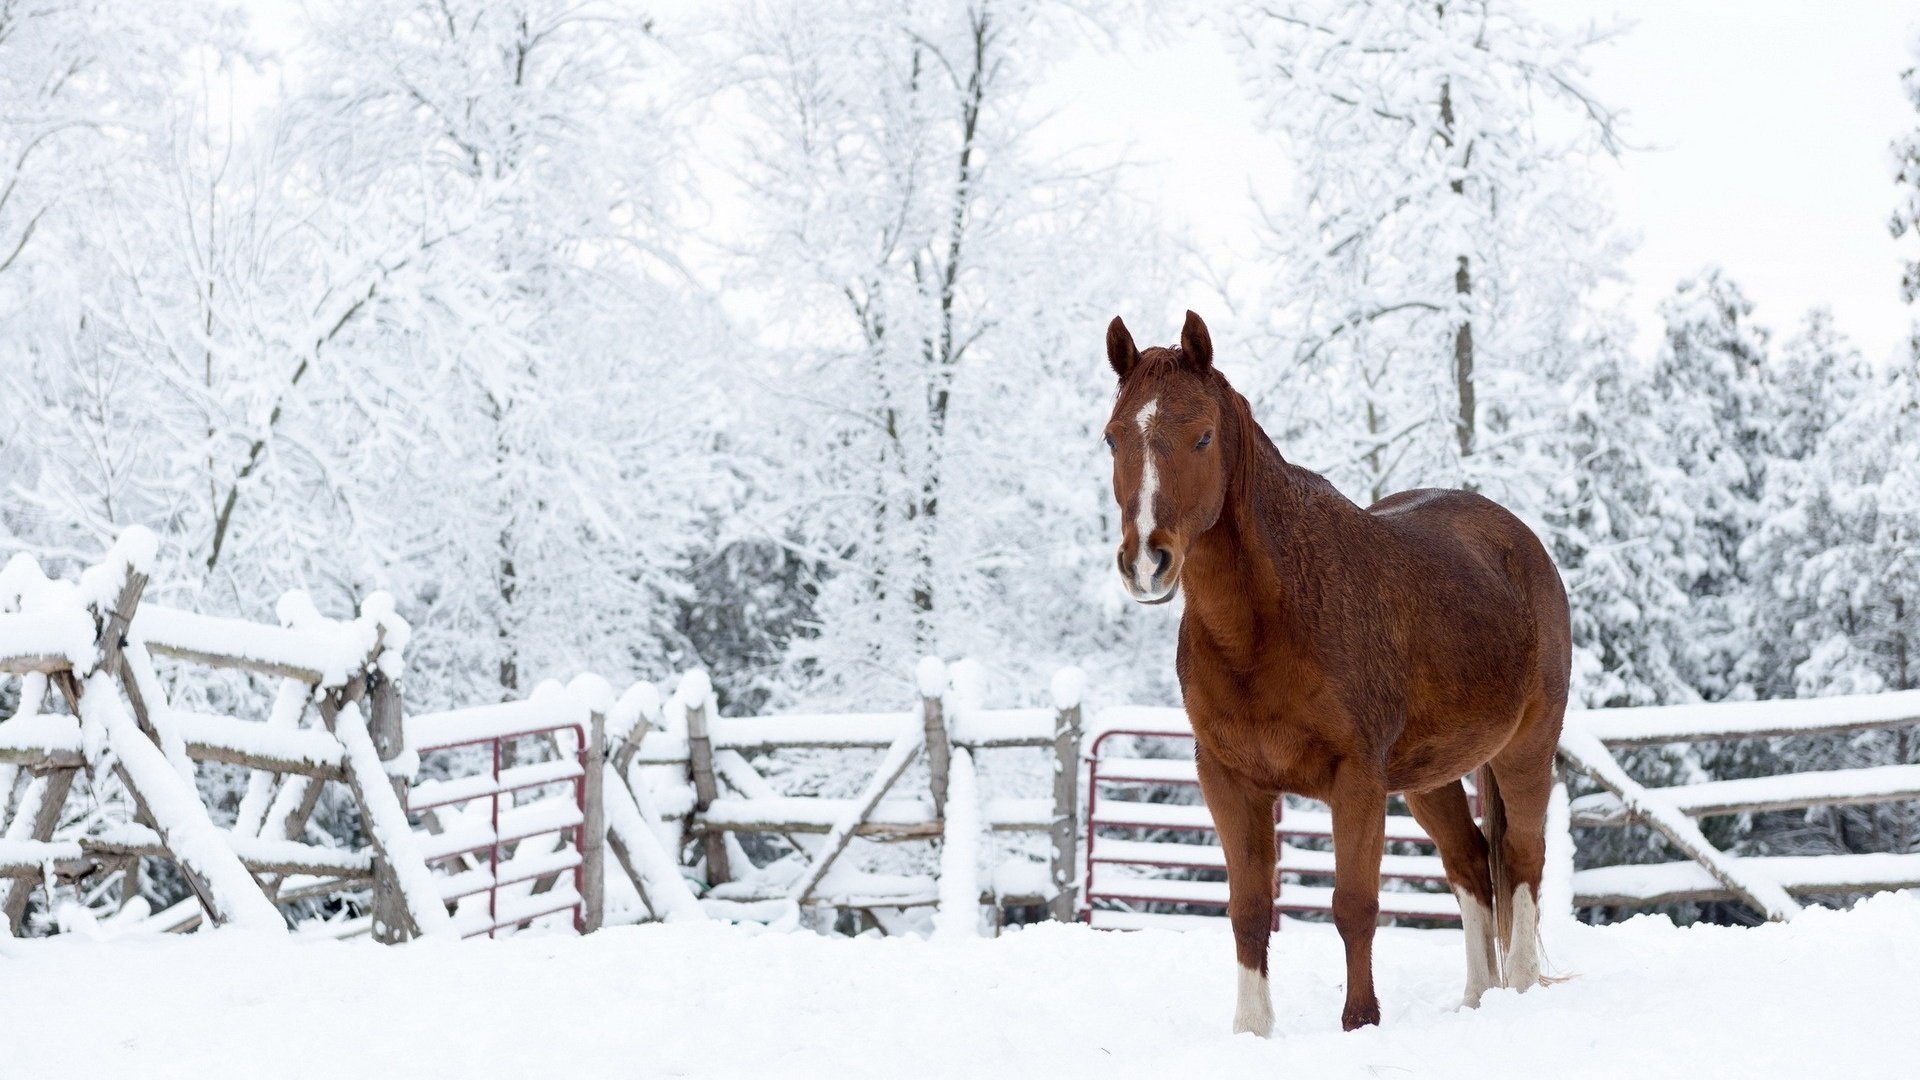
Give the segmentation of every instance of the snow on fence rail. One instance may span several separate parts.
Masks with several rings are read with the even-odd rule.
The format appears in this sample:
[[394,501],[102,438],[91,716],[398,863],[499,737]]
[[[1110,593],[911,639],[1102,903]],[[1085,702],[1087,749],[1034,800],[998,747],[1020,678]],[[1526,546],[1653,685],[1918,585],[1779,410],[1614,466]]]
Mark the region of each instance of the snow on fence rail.
[[1647,906],[1684,900],[1740,900],[1771,921],[1790,920],[1801,908],[1797,896],[1855,894],[1920,886],[1920,853],[1882,853],[1784,857],[1737,857],[1713,848],[1693,820],[1702,817],[1876,802],[1920,800],[1920,765],[1905,765],[1806,772],[1648,788],[1631,777],[1611,753],[1616,748],[1811,734],[1835,734],[1920,724],[1920,690],[1793,700],[1597,710],[1570,714],[1560,747],[1561,760],[1585,773],[1603,790],[1572,800],[1569,821],[1574,828],[1609,828],[1644,822],[1689,857],[1689,861],[1589,868],[1573,874],[1574,903],[1579,906]]
[[[1055,781],[1046,797],[980,800],[960,818],[996,830],[1049,834],[1052,865],[992,876],[987,902],[1032,902],[1073,910],[1078,678],[1057,680],[1055,708],[984,711],[949,704],[942,664],[923,664],[918,710],[848,716],[717,717],[705,674],[690,671],[664,708],[652,685],[637,683],[617,699],[604,681],[585,675],[566,688],[544,684],[527,700],[404,717],[400,686],[408,627],[378,593],[348,622],[322,618],[302,593],[282,598],[277,627],[140,603],[154,540],[136,529],[75,583],[50,580],[23,554],[0,571],[0,674],[20,680],[20,708],[0,725],[0,840],[0,911],[17,933],[36,883],[119,880],[122,923],[179,931],[210,921],[284,930],[288,903],[327,897],[349,901],[345,914],[301,929],[397,941],[424,934],[492,934],[566,915],[583,932],[606,921],[753,914],[753,905],[868,908],[897,930],[904,908],[940,901],[930,879],[853,873],[838,864],[854,838],[942,837],[953,755],[986,749],[1029,747],[1053,752]],[[743,754],[788,749],[888,748],[887,761],[855,801],[782,796]],[[153,657],[247,673],[279,688],[265,721],[175,709]],[[113,774],[131,797],[134,821],[86,824],[57,837],[74,780],[80,772]],[[193,779],[202,761],[249,770],[232,826],[215,825]],[[753,868],[733,836],[748,831],[785,835],[804,859],[797,880],[775,880]],[[143,919],[139,867],[149,857],[175,860],[194,895]],[[347,786],[361,820],[356,836],[328,836],[313,821],[326,783]],[[923,756],[929,768],[925,796],[895,790],[909,763]],[[449,775],[414,784],[422,755],[447,757]],[[712,886],[703,902],[688,879],[704,873]],[[602,853],[611,851],[623,873],[608,881]],[[964,926],[978,911],[953,912],[943,925]],[[68,711],[43,711],[56,695]]]
[[[669,716],[661,728],[643,731],[631,744],[631,765],[644,769],[685,767],[692,780],[683,813],[662,813],[668,819],[682,818],[702,853],[698,862],[714,910],[732,916],[777,919],[802,905],[861,910],[883,928],[900,929],[907,909],[933,907],[957,894],[929,877],[851,872],[840,864],[854,837],[883,842],[944,839],[955,817],[994,832],[1040,834],[1050,838],[1045,865],[1013,857],[992,870],[976,902],[990,906],[1045,905],[1054,918],[1071,919],[1075,901],[1081,679],[1070,669],[1055,680],[1053,708],[983,710],[964,705],[965,694],[954,693],[945,665],[930,657],[916,673],[921,698],[918,710],[844,715],[792,714],[736,718],[715,717],[711,688],[702,673],[690,673],[663,711]],[[747,760],[746,753],[803,750],[885,751],[878,766],[855,798],[781,795]],[[983,750],[1024,748],[1051,752],[1053,784],[1046,796],[982,798],[965,808],[949,806],[949,796],[976,799],[977,785],[951,783],[955,760],[970,772],[973,755]],[[733,837],[743,832],[782,837],[795,855],[769,866],[754,867]],[[915,760],[926,764],[926,792],[904,795],[898,786]],[[942,919],[949,928],[977,915],[971,911]],[[671,787],[653,786],[653,798],[671,797]]]
[[[396,941],[425,934],[491,934],[562,919],[584,932],[608,922],[744,917],[791,923],[802,907],[861,911],[890,933],[916,926],[908,910],[939,907],[943,935],[978,921],[977,905],[1045,904],[1052,917],[1123,926],[1224,904],[1224,882],[1150,876],[1139,869],[1219,870],[1218,847],[1169,841],[1212,831],[1204,805],[1118,796],[1193,784],[1191,760],[1109,753],[1129,741],[1192,738],[1181,709],[1106,707],[1082,731],[1082,679],[1071,669],[1055,678],[1049,708],[975,709],[936,659],[920,665],[918,707],[891,712],[720,717],[705,673],[689,671],[666,702],[644,681],[619,694],[593,676],[541,687],[527,700],[405,717],[400,686],[408,627],[378,593],[351,620],[324,619],[300,592],[282,598],[275,627],[141,603],[154,540],[136,529],[76,581],[52,581],[24,554],[0,569],[0,675],[19,680],[19,709],[0,723],[0,914],[17,933],[36,883],[118,878],[123,922],[139,922],[141,860],[176,861],[193,896],[143,921],[148,928],[187,929],[202,920],[284,930],[288,904],[330,896],[360,910],[312,929]],[[1920,853],[1741,859],[1712,849],[1693,821],[1702,816],[1920,798],[1920,766],[1902,765],[1646,788],[1613,759],[1611,747],[1863,730],[1920,723],[1920,691],[1856,697],[1570,713],[1560,756],[1603,788],[1570,804],[1571,828],[1605,828],[1644,820],[1691,861],[1588,869],[1571,876],[1576,905],[1636,905],[1737,896],[1772,919],[1791,918],[1801,897],[1920,886]],[[856,841],[939,841],[949,878],[987,832],[1047,836],[1041,861],[1016,854],[961,881],[853,871],[844,855]],[[265,720],[176,709],[153,658],[242,671],[278,687]],[[854,799],[782,794],[747,756],[788,750],[885,752]],[[1280,814],[1280,909],[1324,910],[1332,855],[1292,841],[1329,833],[1325,811],[1298,804]],[[1050,761],[1051,784],[1022,794],[983,797],[975,769],[985,750],[1037,750]],[[116,780],[131,800],[133,820],[59,828],[80,772]],[[207,761],[249,770],[232,826],[216,825],[194,784],[195,766]],[[328,783],[345,785],[362,824],[354,836],[328,836],[313,821]],[[1447,892],[1388,890],[1382,909],[1422,920],[1453,915]],[[1433,855],[1403,851],[1388,854],[1384,876],[1412,882],[1441,879]],[[482,769],[414,783],[421,754],[449,755],[457,774],[461,747]],[[783,838],[791,854],[756,867],[738,838],[747,832]],[[1424,842],[1412,819],[1389,819],[1389,840]]]

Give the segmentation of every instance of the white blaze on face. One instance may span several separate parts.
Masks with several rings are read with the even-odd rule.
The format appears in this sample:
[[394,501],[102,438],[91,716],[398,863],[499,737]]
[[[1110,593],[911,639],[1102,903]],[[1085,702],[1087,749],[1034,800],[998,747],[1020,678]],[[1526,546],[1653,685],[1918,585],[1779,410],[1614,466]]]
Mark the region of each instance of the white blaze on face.
[[1136,531],[1138,541],[1134,571],[1136,588],[1142,593],[1152,593],[1156,563],[1149,540],[1155,525],[1154,505],[1158,484],[1157,471],[1153,455],[1148,441],[1150,424],[1157,412],[1157,398],[1148,402],[1137,414],[1136,421],[1142,435],[1143,469],[1141,483],[1137,496]]

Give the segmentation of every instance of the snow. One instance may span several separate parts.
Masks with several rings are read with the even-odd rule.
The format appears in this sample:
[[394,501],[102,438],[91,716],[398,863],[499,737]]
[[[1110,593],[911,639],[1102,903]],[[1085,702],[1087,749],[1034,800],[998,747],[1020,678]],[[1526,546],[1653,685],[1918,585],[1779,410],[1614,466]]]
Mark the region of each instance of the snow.
[[660,721],[661,704],[658,690],[651,682],[639,681],[630,686],[619,698],[607,716],[606,735],[609,746],[616,746],[629,741],[633,733],[644,723],[650,728],[657,727]]
[[936,656],[922,657],[916,667],[916,682],[920,695],[924,698],[936,699],[942,697],[947,688],[948,682],[946,665]]
[[[118,696],[118,689],[105,673],[96,672],[87,678],[80,705],[87,724],[98,726],[115,761],[125,771],[172,852],[207,884],[213,895],[209,898],[229,924],[250,930],[283,932],[285,922],[227,843],[224,835],[212,822],[198,792],[182,781],[156,746],[142,733]],[[105,764],[92,752],[88,758],[96,769]]]
[[707,706],[713,697],[712,684],[706,671],[702,668],[694,668],[684,674],[675,691],[674,698],[679,702],[682,709]]
[[[1737,862],[1792,891],[1816,893],[1823,890],[1838,893],[1920,887],[1920,853],[1866,853],[1801,856],[1741,856]],[[1574,894],[1584,897],[1634,898],[1645,901],[1724,894],[1726,888],[1701,864],[1692,861],[1651,864],[1626,864],[1578,870],[1571,876]]]
[[406,748],[416,753],[543,730],[565,724],[588,725],[590,717],[584,705],[567,695],[538,694],[532,699],[408,716],[404,719]]
[[1769,918],[1784,920],[1801,913],[1800,905],[1775,881],[1745,861],[1719,852],[1709,843],[1693,821],[1631,778],[1593,735],[1573,729],[1562,733],[1561,750],[1575,760],[1594,780],[1615,792],[1630,811],[1656,825],[1668,838],[1694,858],[1712,861],[1715,878],[1746,893]]
[[1056,709],[1064,711],[1080,706],[1086,683],[1085,673],[1077,667],[1064,667],[1055,672],[1050,685],[1053,704]]
[[1103,734],[1115,731],[1139,732],[1155,735],[1192,736],[1192,729],[1184,710],[1179,708],[1128,705],[1108,707],[1100,710],[1083,730],[1083,743],[1090,751],[1096,739]]
[[[1912,1067],[1906,1031],[1920,1006],[1920,898],[1886,894],[1846,912],[1813,911],[1790,925],[1676,928],[1656,917],[1606,927],[1562,926],[1553,958],[1571,980],[1522,995],[1493,989],[1478,1011],[1455,1010],[1465,970],[1457,931],[1382,929],[1374,946],[1383,1025],[1342,1033],[1342,945],[1330,926],[1292,922],[1272,937],[1276,1034],[1271,1040],[1227,1034],[1234,1003],[1231,936],[1219,921],[1197,932],[1112,933],[1046,923],[988,940],[838,939],[708,923],[613,928],[583,939],[557,935],[386,948],[365,941],[271,940],[245,934],[129,935],[107,944],[74,936],[6,943],[8,979],[0,980],[0,1013],[10,1020],[9,1070],[22,1076],[64,1075],[82,1044],[90,1067],[108,1074],[331,1080],[368,1071],[422,1080],[551,1075],[560,1060],[567,1075],[826,1080],[1059,1077],[1155,1080],[1184,1076],[1463,1080],[1550,1074],[1566,1080],[1615,1080],[1623,1076],[1900,1076]],[[169,988],[162,994],[97,994],[100,986]]]
[[938,884],[939,907],[934,924],[934,937],[942,939],[963,939],[978,936],[980,917],[978,866],[981,828],[979,795],[971,753],[963,748],[956,748],[950,760],[948,797],[946,805]]
[[50,862],[81,859],[83,853],[80,843],[76,840],[39,841],[28,839],[0,838],[0,867],[38,866]]
[[[777,796],[757,798],[720,797],[712,801],[705,816],[708,822],[733,829],[750,829],[760,826],[793,825],[826,831],[843,818],[856,800],[805,796]],[[931,802],[924,798],[882,798],[866,819],[873,824],[907,826],[926,825],[935,820]]]
[[1567,730],[1580,730],[1612,745],[1635,745],[1806,732],[1839,731],[1920,721],[1920,689],[1885,693],[1760,701],[1725,701],[1684,705],[1570,711],[1567,717]]
[[[1889,765],[1864,768],[1781,774],[1649,789],[1655,796],[1682,811],[1696,815],[1815,805],[1831,802],[1872,801],[1912,798],[1920,794],[1920,765]],[[1625,811],[1618,797],[1607,791],[1580,797],[1572,803],[1573,812],[1589,819],[1622,817]]]
[[703,921],[706,915],[682,875],[677,859],[661,843],[634,802],[628,788],[609,765],[605,767],[605,808],[608,834],[625,848],[627,857],[645,885],[645,900],[657,918],[670,922]]
[[102,559],[82,572],[78,580],[79,597],[88,608],[104,615],[114,609],[128,577],[134,574],[149,575],[158,550],[158,538],[149,530],[140,526],[132,526],[123,531]]
[[321,627],[301,629],[268,626],[239,619],[205,615],[144,602],[135,612],[131,637],[158,648],[240,659],[310,676],[327,686],[343,685],[363,665],[369,649],[359,646],[356,638]]
[[1058,715],[1054,709],[1042,708],[985,710],[979,709],[956,710],[952,717],[953,743],[978,749],[1016,746],[1051,747]]
[[94,621],[80,610],[0,614],[0,659],[48,656],[62,658],[74,669],[84,671],[93,664],[96,654]]
[[227,716],[168,710],[167,714],[175,731],[189,745],[219,748],[317,767],[340,768],[344,760],[339,740],[324,730],[287,728]]
[[31,715],[16,716],[0,723],[0,753],[37,754],[79,754],[83,748],[79,724],[71,716],[49,713],[36,713]]
[[434,879],[422,856],[419,843],[391,786],[379,779],[385,776],[384,768],[358,706],[350,703],[337,716],[333,730],[346,754],[347,766],[361,792],[365,813],[371,820],[364,823],[392,868],[407,911],[421,936],[431,937],[455,932],[450,918],[439,900]]
[[[258,835],[263,820],[271,805],[275,775],[263,770],[251,770],[248,779],[248,785],[237,810],[234,832],[239,835]],[[283,679],[278,687],[273,705],[264,726],[266,731],[278,734],[296,731],[311,694],[310,688],[297,680]],[[305,593],[293,592],[283,597],[280,608],[284,611],[289,600],[295,596],[305,597]]]

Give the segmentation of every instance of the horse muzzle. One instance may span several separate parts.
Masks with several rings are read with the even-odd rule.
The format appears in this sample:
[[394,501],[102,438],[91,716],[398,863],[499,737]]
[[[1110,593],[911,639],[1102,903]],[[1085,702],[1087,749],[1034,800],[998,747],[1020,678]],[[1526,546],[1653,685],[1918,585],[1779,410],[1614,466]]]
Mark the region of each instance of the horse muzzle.
[[1118,568],[1128,595],[1137,602],[1144,604],[1163,604],[1169,602],[1178,590],[1180,560],[1170,549],[1148,545],[1144,547],[1132,558],[1128,557],[1127,546],[1123,545],[1117,555]]

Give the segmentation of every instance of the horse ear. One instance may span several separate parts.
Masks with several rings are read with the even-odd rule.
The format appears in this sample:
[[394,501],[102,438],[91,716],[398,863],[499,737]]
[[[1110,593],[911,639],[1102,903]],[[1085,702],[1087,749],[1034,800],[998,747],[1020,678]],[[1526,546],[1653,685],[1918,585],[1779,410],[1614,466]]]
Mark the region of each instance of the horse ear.
[[1133,338],[1120,317],[1116,316],[1109,325],[1106,340],[1108,359],[1117,376],[1124,382],[1140,358]]
[[1213,350],[1208,329],[1199,315],[1188,309],[1181,335],[1183,358],[1199,372],[1204,373],[1210,368],[1213,357]]

